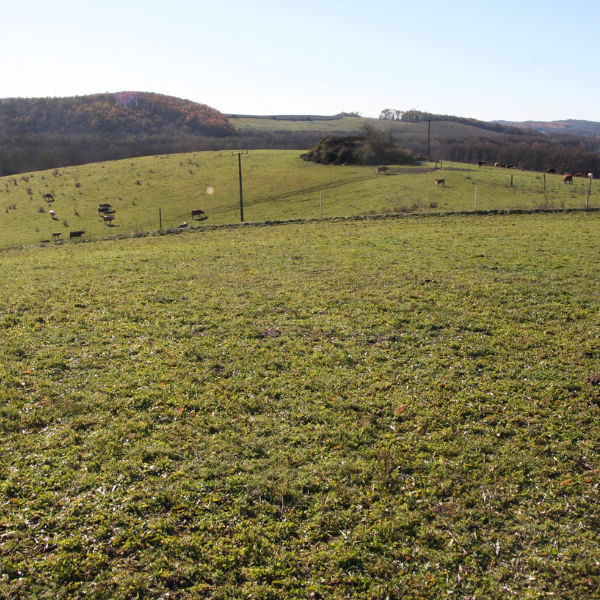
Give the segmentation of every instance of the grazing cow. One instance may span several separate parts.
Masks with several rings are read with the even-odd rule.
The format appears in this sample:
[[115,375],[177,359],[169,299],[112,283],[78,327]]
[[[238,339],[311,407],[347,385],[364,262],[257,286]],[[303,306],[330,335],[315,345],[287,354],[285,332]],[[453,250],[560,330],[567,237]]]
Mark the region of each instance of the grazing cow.
[[513,164],[508,164],[504,166],[506,166],[506,168],[515,168],[517,167]]
[[499,167],[503,166],[498,162],[495,162],[494,165],[495,167]]
[[178,224],[178,229],[182,229],[190,227],[189,226],[187,222],[185,222],[179,225]]
[[435,179],[436,185],[440,185],[445,186],[445,179]]
[[563,184],[567,183],[572,184],[573,182],[573,177],[571,174],[565,173],[563,179]]
[[578,172],[577,174],[576,172],[576,177],[584,177],[584,173],[580,172]]
[[113,215],[103,215],[103,222],[106,223],[111,223],[115,218],[115,216]]
[[554,168],[551,168],[547,169],[546,173],[550,174],[554,174],[556,171],[556,169]]
[[479,168],[480,167],[486,165],[487,165],[487,161],[478,161],[477,163]]
[[70,234],[70,238],[78,238],[85,234],[85,231],[71,231]]
[[62,232],[55,232],[57,233],[52,233],[52,238],[53,240],[57,240],[60,239],[61,233]]
[[206,213],[202,210],[198,209],[196,210],[192,210],[191,212],[192,218],[198,216],[198,217],[205,214]]
[[54,198],[52,194],[50,193],[44,193],[42,198],[48,202],[53,202],[54,200]]
[[49,210],[49,213],[52,218],[54,218],[56,214],[54,210]]
[[376,170],[377,174],[382,173],[384,173],[388,171],[389,169],[389,167],[385,166],[378,166]]

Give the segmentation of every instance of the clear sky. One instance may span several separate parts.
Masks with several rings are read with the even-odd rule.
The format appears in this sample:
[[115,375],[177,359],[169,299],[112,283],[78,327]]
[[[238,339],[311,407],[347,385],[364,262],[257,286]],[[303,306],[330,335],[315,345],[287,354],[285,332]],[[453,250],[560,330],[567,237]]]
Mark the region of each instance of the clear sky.
[[122,91],[146,91],[175,96],[207,104],[225,113],[264,114],[330,114],[354,110],[368,117],[377,117],[383,108],[410,109],[489,120],[545,120],[578,119],[600,121],[600,81],[598,71],[600,0],[496,0],[415,0],[411,1],[295,0],[0,0],[0,57],[0,97],[58,97]]

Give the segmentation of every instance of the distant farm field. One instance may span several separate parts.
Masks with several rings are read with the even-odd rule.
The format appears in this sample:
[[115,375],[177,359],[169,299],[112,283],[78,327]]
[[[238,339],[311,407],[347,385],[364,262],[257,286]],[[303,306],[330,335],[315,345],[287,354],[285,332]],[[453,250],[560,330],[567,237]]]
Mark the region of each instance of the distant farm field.
[[449,216],[295,224],[196,231],[175,235],[5,251],[0,260],[0,598],[365,598],[520,597],[597,598],[600,594],[600,444],[600,390],[585,381],[600,368],[598,272],[600,215],[593,213]]
[[[190,225],[237,223],[240,219],[238,156],[229,152],[203,152],[140,158],[73,167],[0,178],[0,211],[3,226],[0,231],[0,247],[37,244],[44,240],[52,240],[53,232],[68,240],[71,231],[85,231],[84,239],[172,228],[186,222]],[[575,178],[573,186],[563,185],[561,176],[452,163],[427,163],[417,168],[393,168],[385,175],[377,175],[374,167],[328,166],[304,162],[297,151],[266,151],[252,151],[242,156],[244,216],[248,222],[390,213],[432,213],[470,210],[583,208],[587,202],[588,180]],[[106,224],[97,210],[100,203],[110,204],[115,211],[112,223]],[[589,206],[600,206],[597,187],[592,184]],[[206,211],[206,220],[192,220],[191,210]],[[51,193],[55,201],[47,203],[42,195]],[[445,186],[436,186],[435,178],[445,180]]]

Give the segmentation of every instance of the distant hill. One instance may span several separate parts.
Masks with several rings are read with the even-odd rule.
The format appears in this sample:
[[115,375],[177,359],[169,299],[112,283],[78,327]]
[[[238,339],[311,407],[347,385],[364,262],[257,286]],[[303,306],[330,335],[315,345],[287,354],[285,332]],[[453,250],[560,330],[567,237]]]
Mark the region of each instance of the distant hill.
[[543,171],[553,168],[560,172],[600,172],[598,153],[599,122],[571,121],[542,124],[537,128],[517,123],[479,121],[471,118],[427,113],[413,109],[408,111],[384,110],[379,119],[363,118],[356,113],[343,112],[332,116],[306,115],[273,115],[269,116],[234,114],[226,115],[206,105],[160,94],[136,92],[119,92],[66,98],[0,99],[0,176],[118,159],[206,150],[269,149],[291,149],[305,152],[327,136],[363,135],[366,130],[376,128],[388,145],[407,149],[415,156],[420,154],[443,160],[513,164],[519,168]]
[[494,123],[538,131],[544,133],[556,133],[583,136],[594,138],[600,137],[600,122],[581,120],[570,120],[550,121],[551,122],[540,121],[526,121],[522,122],[504,121],[494,121]]
[[204,149],[210,139],[236,136],[235,130],[220,112],[206,105],[159,94],[135,92],[122,92],[63,98],[16,98],[0,99],[0,175],[108,160],[172,152],[180,152]]
[[489,163],[512,164],[519,168],[542,171],[553,168],[558,172],[600,172],[600,160],[598,156],[596,141],[585,136],[554,133],[547,134],[533,129],[513,126],[507,123],[484,122],[475,119],[448,115],[433,114],[415,110],[389,112],[401,115],[399,119],[348,117],[339,118],[333,117],[317,118],[313,116],[296,117],[282,116],[261,117],[248,115],[228,115],[230,123],[234,126],[239,136],[237,143],[244,148],[298,149],[303,150],[314,147],[328,136],[352,136],[364,134],[366,130],[376,128],[391,145],[408,149],[415,155],[421,154],[442,160],[474,163],[485,160]]

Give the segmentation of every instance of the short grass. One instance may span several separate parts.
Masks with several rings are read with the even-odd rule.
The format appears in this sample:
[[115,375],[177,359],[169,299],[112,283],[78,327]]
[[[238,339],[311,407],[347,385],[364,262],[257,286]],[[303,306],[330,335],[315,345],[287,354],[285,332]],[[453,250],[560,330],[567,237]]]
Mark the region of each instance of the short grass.
[[[191,225],[236,223],[240,221],[239,200],[238,157],[229,152],[205,152],[199,153],[138,158],[0,178],[0,211],[3,226],[0,230],[0,246],[29,245],[52,239],[52,233],[61,233],[61,238],[68,238],[71,230],[83,230],[87,239],[139,231],[156,231],[161,227],[166,230],[187,221]],[[244,216],[248,222],[346,216],[392,212],[448,212],[470,210],[553,208],[583,208],[586,203],[588,180],[575,179],[573,186],[563,185],[561,175],[547,175],[545,192],[542,174],[451,163],[426,163],[417,168],[395,168],[386,175],[377,175],[374,167],[328,166],[304,162],[297,151],[266,151],[252,151],[242,156]],[[115,220],[107,226],[97,212],[99,203],[110,203],[115,209]],[[208,220],[192,222],[191,210],[206,210]],[[590,206],[600,206],[597,186],[591,186]],[[43,199],[43,193],[52,193],[56,201],[48,205]],[[446,186],[435,186],[435,178],[444,178]],[[50,217],[50,208],[57,214]]]
[[228,119],[232,126],[240,133],[248,133],[269,131],[273,132],[277,131],[296,132],[322,132],[323,136],[335,134],[348,134],[359,133],[362,127],[366,124],[371,124],[380,125],[381,121],[377,119],[357,117],[344,117],[341,119],[326,121],[317,120],[309,121],[303,121],[272,119],[240,118],[230,118]]
[[0,256],[0,596],[6,598],[438,598],[450,596],[476,598],[597,598],[600,594],[599,391],[584,383],[600,361],[598,274],[600,216],[592,212],[542,215],[441,216],[221,229],[168,236],[9,251]]

